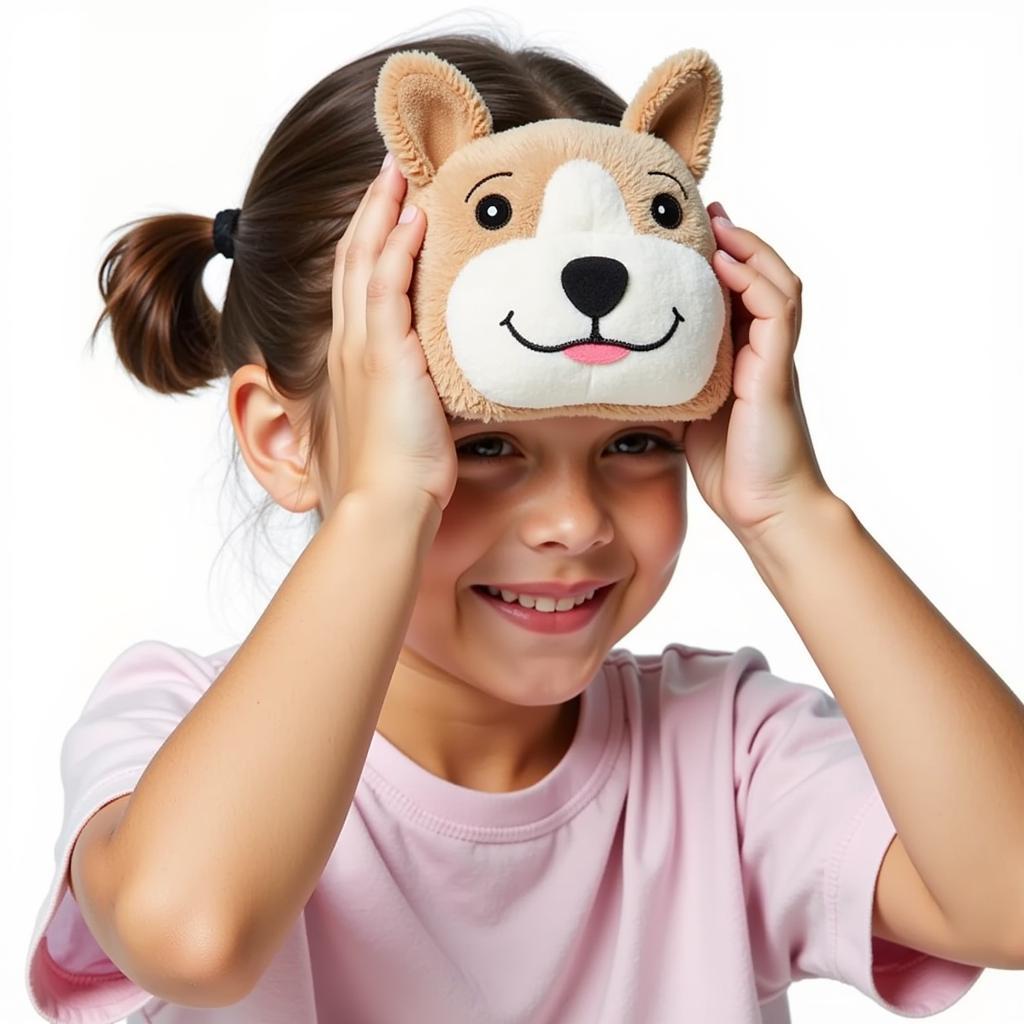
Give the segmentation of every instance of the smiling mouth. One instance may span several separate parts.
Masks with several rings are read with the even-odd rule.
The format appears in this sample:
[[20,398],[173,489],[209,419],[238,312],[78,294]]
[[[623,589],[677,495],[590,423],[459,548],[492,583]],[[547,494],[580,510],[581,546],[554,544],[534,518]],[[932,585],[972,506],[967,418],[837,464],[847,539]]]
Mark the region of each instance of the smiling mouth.
[[557,352],[579,346],[605,346],[630,351],[652,351],[666,344],[675,332],[679,323],[685,322],[685,318],[672,305],[673,321],[667,332],[659,339],[649,344],[637,344],[617,339],[604,338],[601,334],[598,325],[599,317],[592,317],[591,333],[589,337],[570,340],[564,343],[552,346],[537,345],[521,335],[512,324],[513,310],[509,311],[505,318],[499,321],[499,326],[506,326],[515,340],[528,349],[539,352]]

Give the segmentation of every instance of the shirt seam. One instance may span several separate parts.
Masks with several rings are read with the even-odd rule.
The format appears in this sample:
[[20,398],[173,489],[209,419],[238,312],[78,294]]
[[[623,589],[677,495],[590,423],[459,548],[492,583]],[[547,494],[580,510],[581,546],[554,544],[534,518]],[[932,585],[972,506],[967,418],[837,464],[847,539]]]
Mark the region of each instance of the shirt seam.
[[[115,965],[115,970],[102,973],[94,973],[72,970],[59,963],[50,952],[47,936],[44,931],[39,940],[40,949],[48,965],[67,982],[76,985],[94,984],[100,981],[125,976]],[[102,778],[86,789],[76,803],[75,808],[90,805],[95,797],[113,782],[136,773],[138,768],[125,768]],[[67,857],[63,864],[60,885],[66,886],[65,880],[70,866],[70,846]],[[51,921],[59,905],[56,900],[49,907],[47,914]],[[79,835],[87,820],[75,831],[75,836]],[[74,895],[68,886],[68,891],[74,901]],[[116,795],[108,799],[117,799]],[[134,787],[127,791],[133,792]]]
[[[89,803],[96,794],[107,787],[111,783],[121,778],[136,775],[140,770],[145,771],[146,764],[129,767],[121,768],[114,772],[103,776],[97,780],[90,786],[86,788],[76,801],[75,807]],[[109,799],[116,799],[116,796]]]
[[77,971],[67,968],[54,959],[49,950],[47,938],[44,934],[41,938],[41,951],[47,963],[47,967],[67,982],[76,986],[93,985],[127,976],[118,968],[100,973]]
[[[840,882],[843,876],[842,870],[847,850],[867,820],[868,813],[880,795],[872,791],[854,817],[852,825],[845,834],[829,859],[826,869],[826,881],[824,894],[827,918],[830,922],[829,954],[834,975],[845,983],[853,985],[853,981],[840,972],[838,962]],[[871,957],[868,974],[896,974],[911,970],[930,958],[930,954],[894,943],[902,948],[917,955],[887,964],[875,965],[873,951],[869,950]],[[869,945],[873,945],[874,937],[869,919]],[[873,884],[877,886],[877,870]]]
[[840,971],[838,960],[839,922],[839,888],[842,864],[847,850],[864,822],[874,796],[873,792],[865,799],[852,820],[852,824],[841,837],[832,852],[826,863],[823,896],[825,903],[826,918],[829,922],[829,937],[828,954],[833,975],[848,985],[853,982]]
[[587,782],[571,799],[543,818],[522,825],[502,826],[467,825],[452,822],[418,806],[413,798],[393,784],[368,762],[364,764],[366,781],[387,803],[391,803],[412,822],[433,832],[453,838],[469,841],[514,843],[533,840],[549,833],[565,824],[583,810],[605,783],[619,757],[626,735],[626,729],[621,729],[618,743],[614,749],[607,747],[604,756],[595,768]]
[[418,806],[413,798],[393,784],[367,760],[364,764],[363,778],[386,802],[391,803],[413,823],[439,834],[466,841],[499,842],[509,843],[529,841],[548,834],[561,827],[581,812],[602,789],[619,759],[628,734],[624,707],[619,722],[619,738],[613,749],[610,739],[611,732],[615,725],[615,715],[610,703],[615,700],[622,701],[621,665],[616,663],[620,684],[615,694],[606,681],[609,706],[608,733],[605,738],[605,749],[584,785],[566,802],[543,818],[520,825],[503,825],[489,826],[454,823]]

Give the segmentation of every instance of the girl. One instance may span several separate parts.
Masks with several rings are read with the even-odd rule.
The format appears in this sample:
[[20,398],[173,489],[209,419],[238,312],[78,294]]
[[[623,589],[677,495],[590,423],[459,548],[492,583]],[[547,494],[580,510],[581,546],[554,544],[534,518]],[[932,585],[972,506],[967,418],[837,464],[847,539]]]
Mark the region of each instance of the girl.
[[[237,217],[155,217],[138,225],[107,255],[100,281],[120,358],[144,383],[183,393],[226,371],[231,419],[246,463],[275,503],[316,516],[316,534],[243,644],[205,656],[152,640],[130,646],[103,674],[61,751],[67,805],[53,879],[30,944],[27,982],[35,1010],[49,1021],[102,1022],[463,1022],[788,1021],[787,985],[808,976],[839,979],[901,1015],[932,1015],[956,1002],[987,966],[1024,965],[1020,877],[1024,839],[1024,708],[882,551],[821,477],[802,412],[794,356],[800,326],[801,284],[774,250],[715,205],[715,271],[735,295],[735,395],[710,421],[626,423],[575,416],[493,425],[446,418],[411,324],[408,291],[425,215],[403,204],[405,181],[383,157],[369,102],[380,65],[394,49],[430,50],[467,73],[494,113],[495,130],[558,115],[618,124],[625,104],[579,66],[537,50],[511,50],[482,37],[455,35],[415,40],[365,56],[323,80],[293,108],[268,144]],[[668,585],[686,532],[686,466],[704,499],[732,531],[798,629],[835,695],[775,677],[756,648],[727,652],[671,643],[655,656],[612,647],[648,613]],[[236,260],[219,323],[200,286],[204,261],[218,251]]]

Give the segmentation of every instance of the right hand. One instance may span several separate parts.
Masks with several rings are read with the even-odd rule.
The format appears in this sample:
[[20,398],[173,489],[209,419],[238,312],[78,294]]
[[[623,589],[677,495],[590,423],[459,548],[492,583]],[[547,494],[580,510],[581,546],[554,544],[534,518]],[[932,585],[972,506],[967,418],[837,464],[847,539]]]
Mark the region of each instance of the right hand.
[[444,408],[429,373],[418,335],[412,326],[412,309],[408,294],[415,258],[425,234],[426,216],[421,208],[410,223],[398,223],[407,181],[394,162],[368,188],[336,247],[332,291],[332,330],[326,362],[331,392],[331,414],[338,444],[337,491],[339,497],[354,491],[431,497],[443,512],[451,498],[457,478],[457,459]]

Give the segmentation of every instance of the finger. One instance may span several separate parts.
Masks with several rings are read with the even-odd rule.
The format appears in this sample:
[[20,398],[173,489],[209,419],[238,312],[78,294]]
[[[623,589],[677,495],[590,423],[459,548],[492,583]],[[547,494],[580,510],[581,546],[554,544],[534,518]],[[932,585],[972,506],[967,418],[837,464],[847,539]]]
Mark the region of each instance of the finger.
[[406,180],[394,162],[387,168],[382,170],[369,189],[369,197],[349,244],[345,255],[342,285],[342,298],[345,315],[351,322],[344,328],[345,344],[362,345],[366,330],[365,313],[367,285],[388,235],[396,223],[406,187]]
[[366,188],[363,193],[358,204],[335,247],[331,294],[332,310],[332,324],[326,359],[328,378],[332,379],[343,370],[343,344],[345,322],[343,290],[344,268],[347,250],[352,237],[357,229],[360,218],[369,200],[370,188]]
[[415,257],[424,237],[426,220],[423,211],[413,206],[412,220],[397,223],[387,238],[367,286],[366,297],[366,367],[385,366],[391,358],[395,340],[407,340],[412,330],[412,309],[408,293],[415,263]]
[[336,244],[332,280],[332,321],[335,333],[339,333],[343,324],[343,301],[342,282],[344,274],[344,258],[353,234],[357,230],[359,221],[369,199],[370,189],[366,188],[344,231]]
[[797,331],[799,335],[802,283],[780,256],[770,245],[753,232],[730,223],[718,216],[713,216],[711,221],[719,247],[727,251],[736,258],[752,266],[764,275],[784,294],[797,301]]
[[716,269],[728,287],[739,294],[745,307],[753,317],[748,332],[749,346],[764,365],[762,373],[779,397],[788,396],[792,390],[792,376],[793,356],[796,344],[796,321],[799,301],[781,291],[769,278],[747,263],[731,262],[719,249],[713,256]]
[[716,216],[711,222],[715,230],[716,240],[720,248],[725,249],[736,258],[751,264],[774,283],[780,291],[795,298],[799,296],[801,285],[799,279],[775,250],[755,233]]

